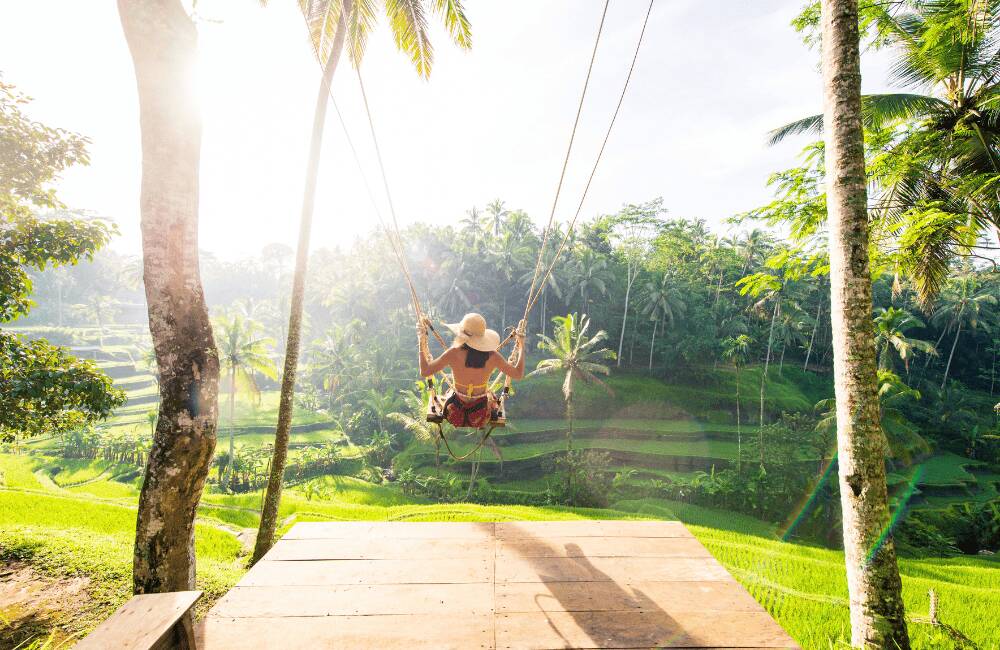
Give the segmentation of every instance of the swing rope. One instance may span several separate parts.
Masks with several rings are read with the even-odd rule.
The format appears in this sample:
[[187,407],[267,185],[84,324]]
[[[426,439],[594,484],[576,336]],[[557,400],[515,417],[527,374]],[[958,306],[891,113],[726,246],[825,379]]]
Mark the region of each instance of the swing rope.
[[[556,213],[599,46],[610,1],[605,0],[578,105],[549,216],[537,257],[528,294],[523,319],[525,323],[549,280],[556,264],[572,234],[615,124],[628,89],[647,27],[654,0],[650,0],[628,72],[615,109],[592,167],[575,212],[551,261],[546,268],[543,264],[544,255],[553,227]],[[447,343],[426,317],[407,263],[397,216],[368,100],[360,70],[356,68],[356,74],[392,222],[391,229],[379,209],[342,116],[330,89],[330,96],[379,222],[385,232],[394,256],[403,274],[417,321],[426,324],[442,347],[447,348]],[[472,450],[462,456],[456,455],[438,422],[439,435],[452,459],[463,461],[483,448],[496,426],[491,426]],[[500,344],[501,349],[517,335],[517,330],[513,330]],[[512,364],[522,351],[517,345],[510,355]],[[511,379],[506,377],[504,385],[505,394],[509,390]],[[454,386],[454,381],[445,374],[445,379]]]
[[[542,267],[543,254],[552,228],[556,211],[572,150],[592,72],[610,1],[605,0],[586,75],[581,93],[566,152],[564,158],[549,218],[545,228],[528,293],[529,303]],[[527,308],[523,318],[527,319],[529,310]]]
[[[592,167],[575,212],[568,226],[566,234],[563,239],[536,290],[533,282],[526,307],[524,317],[526,320],[542,293],[566,244],[570,238],[583,206],[615,124],[629,87],[644,38],[653,6],[655,0],[650,0],[639,35],[628,72],[617,103],[594,163]],[[538,261],[541,262],[545,244],[545,238],[540,249]],[[512,333],[500,346],[504,345],[513,337]],[[550,228],[552,219],[550,215]]]

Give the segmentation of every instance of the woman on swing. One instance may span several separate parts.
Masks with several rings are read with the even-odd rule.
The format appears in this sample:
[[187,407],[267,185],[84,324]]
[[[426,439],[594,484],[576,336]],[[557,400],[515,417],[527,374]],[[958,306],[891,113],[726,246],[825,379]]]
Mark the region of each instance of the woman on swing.
[[487,426],[497,415],[498,397],[489,390],[489,379],[493,371],[498,370],[514,381],[523,378],[525,365],[524,345],[526,322],[522,320],[515,331],[517,350],[517,360],[514,366],[498,352],[500,337],[496,331],[489,329],[483,316],[477,313],[469,313],[458,323],[445,325],[456,335],[453,344],[435,360],[431,358],[428,343],[429,320],[425,318],[418,324],[419,370],[422,377],[430,377],[450,366],[452,372],[454,388],[445,396],[442,415],[454,426],[477,428]]

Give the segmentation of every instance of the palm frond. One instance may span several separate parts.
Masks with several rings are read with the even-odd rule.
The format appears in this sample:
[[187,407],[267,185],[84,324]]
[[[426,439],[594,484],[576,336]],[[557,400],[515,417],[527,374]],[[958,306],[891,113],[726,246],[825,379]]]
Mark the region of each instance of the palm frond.
[[470,49],[472,44],[471,35],[471,25],[466,15],[461,0],[434,0],[434,10],[440,14],[446,28],[456,45],[465,49]]
[[401,51],[409,56],[419,75],[424,78],[429,77],[433,61],[433,51],[428,34],[428,25],[423,5],[423,0],[384,0],[386,13],[396,46]]

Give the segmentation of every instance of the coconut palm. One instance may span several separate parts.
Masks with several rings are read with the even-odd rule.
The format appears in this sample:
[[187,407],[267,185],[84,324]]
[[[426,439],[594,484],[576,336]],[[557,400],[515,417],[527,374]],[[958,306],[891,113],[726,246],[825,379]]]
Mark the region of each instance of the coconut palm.
[[[900,240],[906,267],[914,279],[921,302],[928,306],[943,286],[951,258],[975,245],[978,234],[997,228],[1000,198],[993,187],[1000,174],[1000,100],[1000,3],[995,0],[918,0],[888,4],[871,3],[864,16],[878,46],[888,50],[892,58],[889,82],[902,92],[861,96],[861,119],[875,144],[868,176],[874,188],[872,199],[875,214],[886,218],[895,230],[903,232]],[[823,124],[822,115],[810,116],[772,131],[772,143],[796,133],[820,134]]]
[[344,380],[359,364],[357,347],[361,340],[364,323],[357,318],[344,325],[335,324],[328,329],[322,338],[312,342],[309,353],[309,368],[314,380],[318,380],[328,395],[328,406],[332,409],[336,392]]
[[[757,300],[750,309],[765,318],[770,310],[770,324],[764,366],[761,374],[759,426],[763,427],[764,421],[764,413],[765,391],[774,340],[775,329],[782,308],[783,294],[786,285],[776,275],[761,272],[750,275],[740,279],[737,284],[740,288],[741,295],[749,295]],[[763,447],[761,447],[761,462],[763,462]]]
[[574,261],[572,274],[570,274],[570,283],[566,292],[565,299],[570,302],[575,294],[579,294],[582,307],[587,310],[590,301],[593,297],[606,295],[608,291],[608,285],[612,280],[612,276],[608,266],[608,261],[606,257],[586,246]]
[[105,326],[113,321],[115,315],[120,310],[119,301],[109,295],[96,295],[89,298],[86,303],[73,305],[73,310],[88,319],[93,321],[97,328],[98,340],[98,345],[103,348],[104,346]]
[[489,215],[492,231],[494,237],[499,237],[501,229],[504,224],[504,219],[510,214],[505,207],[505,202],[498,198],[487,204],[486,210]]
[[[268,355],[268,348],[274,345],[273,339],[259,337],[260,326],[257,322],[246,319],[238,313],[217,317],[214,322],[222,372],[228,378],[229,400],[229,426],[230,430],[228,450],[229,458],[234,458],[235,427],[234,423],[235,401],[238,392],[247,393],[251,398],[259,400],[260,390],[256,378],[257,374],[273,379],[277,379],[277,371],[274,363]],[[229,474],[232,478],[232,469]]]
[[955,334],[942,379],[941,388],[945,387],[957,345],[964,326],[972,330],[989,326],[984,320],[984,306],[997,304],[996,291],[993,287],[982,287],[977,279],[971,275],[965,275],[952,282],[941,294],[937,309],[933,312],[932,321],[945,327],[946,331],[954,330]]
[[664,274],[659,278],[652,278],[646,281],[642,289],[642,313],[653,323],[648,368],[651,372],[653,365],[653,355],[658,324],[672,327],[677,319],[685,315],[687,308],[684,298],[684,293],[673,277],[668,274]]
[[591,337],[587,335],[590,324],[589,318],[585,315],[579,316],[574,313],[566,316],[553,318],[554,328],[553,337],[540,336],[539,349],[553,356],[540,361],[536,369],[530,375],[542,375],[560,372],[565,374],[562,389],[566,405],[566,413],[568,422],[567,439],[567,452],[572,451],[574,381],[579,380],[598,386],[610,395],[614,395],[613,390],[603,381],[597,377],[598,374],[609,375],[611,369],[600,361],[615,359],[614,351],[598,346],[607,339],[607,333],[602,329]]
[[[920,392],[908,386],[900,377],[890,370],[880,369],[877,373],[880,421],[881,427],[887,438],[891,457],[908,461],[914,454],[930,452],[930,445],[917,431],[907,418],[904,409],[921,398]],[[836,433],[836,399],[823,399],[814,406],[820,418],[816,426],[816,432],[827,433]]]
[[920,352],[931,355],[937,355],[934,345],[924,340],[907,337],[904,332],[915,327],[923,327],[924,323],[905,310],[894,307],[878,308],[874,319],[876,351],[880,370],[893,370],[893,351],[903,361],[905,369],[909,373],[909,363],[915,353]]
[[872,326],[872,287],[869,254],[870,246],[867,186],[862,119],[860,52],[857,0],[821,0],[826,176],[831,294],[831,316],[833,323],[834,376],[837,412],[838,461],[846,571],[849,594],[852,646],[910,649],[895,550],[890,527],[885,467],[886,441],[880,426],[876,362]]
[[371,33],[376,25],[379,5],[384,11],[397,48],[410,59],[421,77],[428,78],[433,62],[433,49],[429,36],[428,14],[433,11],[439,14],[451,38],[461,48],[471,47],[470,25],[460,0],[430,3],[426,0],[298,0],[314,51],[323,70],[315,105],[309,157],[307,162],[289,317],[289,322],[273,457],[252,563],[256,562],[272,547],[285,468],[299,354],[310,236],[324,127],[332,80],[345,45],[355,67],[359,68]]
[[506,232],[501,236],[495,238],[489,254],[498,272],[497,278],[501,283],[499,290],[501,301],[501,328],[506,329],[507,305],[507,299],[510,287],[515,277],[522,276],[518,270],[526,267],[534,261],[532,257],[533,251],[528,245],[519,240],[511,232]]
[[748,335],[742,334],[733,337],[729,337],[723,343],[723,357],[733,364],[736,377],[736,417],[738,444],[737,472],[741,472],[742,452],[742,442],[740,400],[740,377],[742,368],[746,365],[752,340]]

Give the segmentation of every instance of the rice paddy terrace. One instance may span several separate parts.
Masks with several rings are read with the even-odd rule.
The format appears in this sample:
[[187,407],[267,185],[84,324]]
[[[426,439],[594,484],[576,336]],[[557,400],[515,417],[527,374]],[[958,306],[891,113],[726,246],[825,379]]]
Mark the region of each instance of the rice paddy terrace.
[[[842,553],[781,541],[778,527],[747,516],[652,497],[615,502],[606,510],[503,505],[438,504],[403,494],[394,484],[376,485],[350,477],[320,476],[287,491],[281,507],[282,534],[297,522],[360,520],[419,521],[485,521],[640,518],[679,520],[793,638],[802,648],[828,648],[831,640],[847,638],[847,606]],[[43,437],[20,445],[19,455],[0,454],[0,556],[5,564],[28,562],[33,570],[60,580],[68,576],[86,581],[88,595],[81,610],[42,614],[36,631],[3,629],[0,640],[36,638],[46,630],[58,630],[57,640],[79,638],[129,595],[130,550],[140,475],[134,464],[106,460],[60,458],[61,440]],[[614,470],[633,469],[636,483],[732,465],[739,442],[728,395],[732,394],[731,376],[721,372],[696,388],[624,376],[611,378],[618,397],[613,403],[584,387],[579,394],[573,447],[607,450],[612,456]],[[1000,634],[990,615],[1000,608],[1000,566],[990,557],[901,559],[905,597],[917,648],[952,648],[926,621],[929,588],[938,591],[945,622],[975,634],[974,641],[987,648]],[[512,426],[496,435],[504,463],[486,452],[479,458],[493,489],[539,494],[546,490],[545,464],[566,446],[558,384],[534,379],[525,382],[511,404]],[[250,533],[257,525],[261,494],[227,494],[208,491],[198,512],[199,587],[207,592],[199,611],[203,614],[243,576]],[[896,495],[909,497],[911,507],[928,508],[996,497],[1000,471],[955,454],[940,454],[889,475]],[[156,405],[156,379],[138,356],[137,331],[106,336],[105,348],[90,350],[130,399],[103,428],[108,435],[149,436],[149,413]],[[325,414],[298,410],[292,433],[293,455],[319,443],[335,443],[345,456],[363,453]],[[235,422],[236,446],[262,446],[271,439],[277,394],[264,392],[260,404],[238,402]],[[788,370],[769,387],[768,413],[807,409],[828,390]],[[400,468],[410,466],[429,474],[436,471],[433,446],[414,443],[395,459]],[[443,457],[442,474],[468,477],[469,464],[451,464]],[[759,431],[746,423],[739,428],[744,442]],[[220,450],[226,445],[227,416],[220,420]],[[752,368],[743,375],[748,386],[754,385]],[[9,621],[16,612],[6,607],[1,613]],[[803,462],[816,461],[803,450]],[[467,443],[458,438],[456,450]]]

